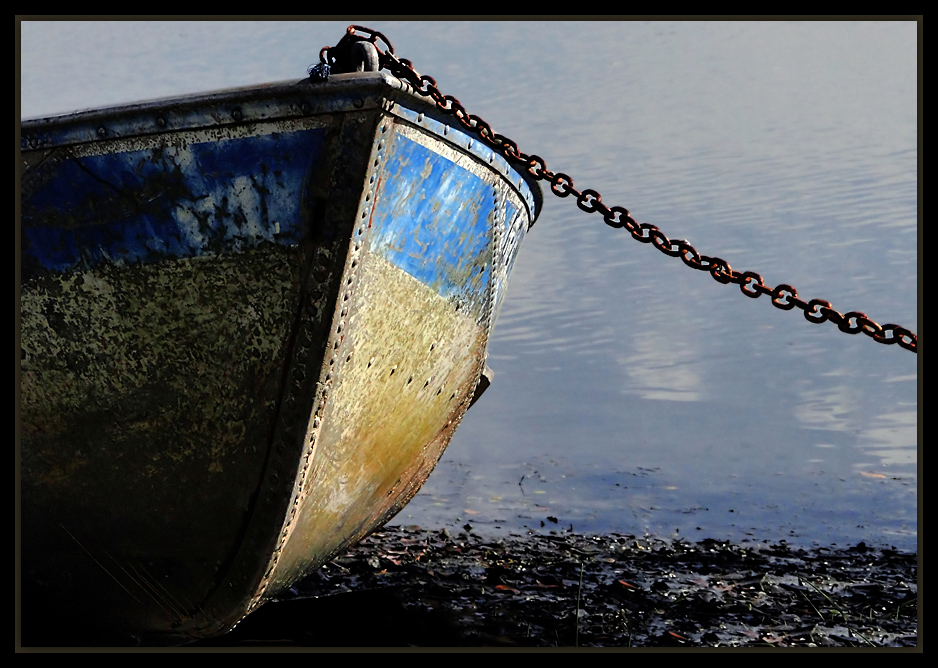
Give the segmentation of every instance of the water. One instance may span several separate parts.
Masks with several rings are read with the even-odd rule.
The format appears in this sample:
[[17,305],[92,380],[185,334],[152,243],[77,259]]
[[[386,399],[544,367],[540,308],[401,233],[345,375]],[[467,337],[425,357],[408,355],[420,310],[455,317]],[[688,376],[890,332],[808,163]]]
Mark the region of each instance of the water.
[[[752,300],[581,212],[572,201],[545,194],[546,208],[523,246],[489,351],[495,383],[467,416],[425,489],[394,521],[428,527],[469,525],[479,533],[567,530],[816,543],[882,543],[917,550],[918,356],[773,308],[766,297]],[[397,51],[497,130],[612,203],[740,269],[758,271],[769,284],[791,283],[803,297],[828,299],[840,311],[860,310],[875,320],[918,330],[917,24],[909,22],[395,23],[367,24],[388,36]],[[303,77],[321,47],[336,43],[348,22],[23,23],[21,113],[26,117],[219,88]]]

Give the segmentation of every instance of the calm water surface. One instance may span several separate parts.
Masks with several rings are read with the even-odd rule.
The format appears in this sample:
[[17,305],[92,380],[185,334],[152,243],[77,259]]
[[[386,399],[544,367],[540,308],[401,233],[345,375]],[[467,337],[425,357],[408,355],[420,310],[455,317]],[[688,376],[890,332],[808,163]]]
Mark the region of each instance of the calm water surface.
[[[395,519],[395,523],[463,527],[482,533],[568,530],[817,543],[874,542],[917,550],[918,359],[915,355],[772,308],[767,298],[751,300],[618,231],[548,193],[545,209],[523,247],[489,351],[496,381],[467,417],[423,492]],[[759,271],[769,284],[791,283],[803,297],[828,299],[840,311],[860,310],[881,323],[894,322],[918,331],[917,202],[917,28],[915,23],[425,23],[364,22],[388,35],[398,53],[525,150],[634,214],[739,269]],[[319,23],[27,23],[22,26],[22,115],[30,117],[162,96],[302,77],[321,47],[337,43],[349,21]]]

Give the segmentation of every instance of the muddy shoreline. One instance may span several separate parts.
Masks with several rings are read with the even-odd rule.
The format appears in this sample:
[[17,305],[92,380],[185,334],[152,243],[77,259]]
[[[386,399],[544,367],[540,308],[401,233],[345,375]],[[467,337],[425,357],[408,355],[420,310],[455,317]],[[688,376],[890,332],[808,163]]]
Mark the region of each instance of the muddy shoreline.
[[373,535],[257,611],[226,636],[192,643],[189,647],[256,646],[345,647],[915,647],[918,642],[917,555],[862,543],[846,548],[795,548],[785,544],[669,541],[623,535],[588,536],[561,532],[493,540],[468,532],[428,531],[415,527],[389,527]]
[[[190,643],[182,648],[228,648],[491,647],[498,648],[607,647],[786,647],[919,648],[918,555],[885,546],[815,547],[808,549],[777,543],[665,540],[616,534],[596,536],[563,531],[498,538],[482,537],[467,527],[461,532],[394,526],[378,531],[245,619],[228,635]],[[80,620],[56,622],[54,600],[23,629],[23,647],[86,647],[141,646],[139,639],[81,631]]]

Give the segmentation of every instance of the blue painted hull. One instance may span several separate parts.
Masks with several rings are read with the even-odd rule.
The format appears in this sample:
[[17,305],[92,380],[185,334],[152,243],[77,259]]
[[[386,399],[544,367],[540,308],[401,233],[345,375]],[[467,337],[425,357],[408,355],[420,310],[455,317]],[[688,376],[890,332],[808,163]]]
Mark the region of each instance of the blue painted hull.
[[477,391],[490,331],[518,248],[540,205],[540,192],[491,151],[457,129],[396,79],[379,74],[338,75],[326,84],[281,84],[28,122],[22,125],[21,413],[24,605],[51,597],[92,626],[170,642],[225,632],[264,601],[392,517],[412,497],[432,469]]

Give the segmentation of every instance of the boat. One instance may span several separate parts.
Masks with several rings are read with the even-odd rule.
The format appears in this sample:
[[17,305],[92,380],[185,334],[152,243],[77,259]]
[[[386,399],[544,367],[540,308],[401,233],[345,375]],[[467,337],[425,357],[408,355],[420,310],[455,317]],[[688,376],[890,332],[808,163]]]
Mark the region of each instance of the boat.
[[151,644],[176,644],[227,632],[249,613],[392,518],[420,488],[445,449],[464,414],[487,383],[487,343],[520,243],[542,207],[538,185],[404,82],[384,72],[361,71],[273,84],[88,111],[21,122],[21,545],[24,624],[48,629],[53,615],[74,625]]

